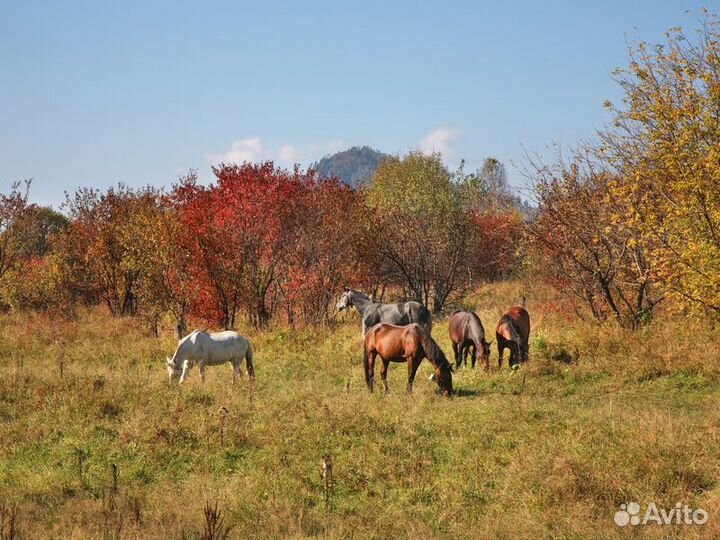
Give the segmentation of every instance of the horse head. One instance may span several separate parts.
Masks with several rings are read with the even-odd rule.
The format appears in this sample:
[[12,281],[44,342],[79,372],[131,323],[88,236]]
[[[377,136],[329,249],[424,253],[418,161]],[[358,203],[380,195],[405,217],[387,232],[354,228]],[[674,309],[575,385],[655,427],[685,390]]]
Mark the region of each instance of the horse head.
[[351,288],[345,287],[345,291],[344,291],[336,305],[336,311],[342,311],[348,308],[353,306],[352,297],[353,292]]
[[483,337],[480,342],[481,348],[481,359],[486,367],[489,363],[490,351],[490,346],[492,343],[492,341],[489,342]]
[[454,392],[452,381],[452,377],[453,369],[449,362],[446,362],[438,365],[435,369],[435,379],[442,394],[451,397]]
[[174,381],[174,380],[179,378],[181,374],[181,370],[179,366],[177,366],[171,358],[167,356],[166,361],[166,366],[170,382]]

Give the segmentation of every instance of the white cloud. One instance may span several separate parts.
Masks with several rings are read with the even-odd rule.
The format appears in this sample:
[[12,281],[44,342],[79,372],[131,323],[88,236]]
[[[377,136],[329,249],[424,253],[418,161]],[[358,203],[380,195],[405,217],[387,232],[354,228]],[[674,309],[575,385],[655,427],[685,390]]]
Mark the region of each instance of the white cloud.
[[264,159],[265,154],[263,144],[260,137],[254,137],[238,140],[232,142],[230,150],[224,154],[208,155],[208,160],[211,164],[226,163],[235,163],[240,164],[245,161],[254,162]]
[[279,160],[286,165],[290,166],[295,164],[298,160],[300,153],[298,149],[294,145],[286,144],[281,146],[278,153]]
[[462,131],[458,129],[446,127],[442,127],[431,132],[421,139],[419,146],[421,151],[428,154],[436,152],[440,153],[445,157],[452,157],[453,153],[452,142],[461,139],[463,135]]
[[236,140],[232,143],[229,151],[219,154],[211,154],[207,156],[207,161],[213,165],[221,163],[235,163],[240,164],[245,161],[256,162],[271,159],[277,162],[277,164],[286,167],[292,167],[296,162],[306,167],[328,154],[334,153],[347,147],[346,143],[338,140],[299,146],[287,143],[273,149],[266,148],[260,136]]

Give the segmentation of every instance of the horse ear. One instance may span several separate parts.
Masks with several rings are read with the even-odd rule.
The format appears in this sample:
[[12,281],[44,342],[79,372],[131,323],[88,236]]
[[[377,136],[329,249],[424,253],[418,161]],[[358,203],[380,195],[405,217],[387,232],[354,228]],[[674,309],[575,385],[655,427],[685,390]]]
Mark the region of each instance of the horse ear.
[[344,286],[344,291],[346,292],[348,292],[352,289],[348,288],[350,287]]

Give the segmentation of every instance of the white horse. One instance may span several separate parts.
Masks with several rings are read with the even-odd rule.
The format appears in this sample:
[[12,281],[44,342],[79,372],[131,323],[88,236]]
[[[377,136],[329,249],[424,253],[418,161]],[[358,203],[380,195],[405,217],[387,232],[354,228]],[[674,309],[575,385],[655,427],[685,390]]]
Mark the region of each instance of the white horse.
[[238,375],[242,376],[241,366],[243,359],[246,360],[248,374],[251,380],[254,380],[253,349],[249,341],[235,331],[226,331],[215,333],[209,333],[205,331],[196,330],[180,340],[172,358],[167,358],[166,364],[170,381],[179,378],[179,384],[183,383],[195,362],[198,364],[201,380],[205,382],[205,367],[230,363],[233,369],[233,383],[235,383]]

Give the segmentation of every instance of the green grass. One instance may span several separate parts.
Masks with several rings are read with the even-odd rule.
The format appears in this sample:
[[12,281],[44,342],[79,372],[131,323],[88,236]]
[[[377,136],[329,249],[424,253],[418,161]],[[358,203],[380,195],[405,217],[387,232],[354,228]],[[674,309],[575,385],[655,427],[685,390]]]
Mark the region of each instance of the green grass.
[[[711,538],[720,536],[720,398],[720,341],[711,327],[661,316],[647,332],[632,334],[563,317],[553,294],[540,290],[528,303],[533,321],[530,362],[517,373],[497,369],[496,351],[491,358],[492,371],[462,369],[453,380],[458,396],[450,400],[436,395],[424,362],[412,396],[405,395],[406,366],[393,364],[389,376],[391,395],[368,394],[362,381],[360,323],[350,314],[334,329],[278,329],[260,334],[248,332],[256,348],[256,385],[251,389],[246,378],[233,388],[230,368],[208,368],[208,383],[201,385],[196,368],[185,387],[169,386],[162,361],[175,348],[173,339],[148,337],[130,320],[112,320],[97,311],[85,312],[77,323],[61,324],[33,315],[5,315],[0,325],[0,504],[17,505],[22,538],[190,538],[202,528],[204,502],[216,500],[236,538],[578,538]],[[619,528],[611,520],[620,503],[628,500],[670,508],[678,501],[707,510],[711,518],[706,526]],[[520,283],[487,286],[467,300],[491,331],[503,308],[520,295]],[[334,459],[334,485],[330,508],[325,508],[320,460],[327,453]],[[449,355],[446,320],[436,320],[433,334]],[[112,463],[120,470],[119,494],[110,495]],[[230,411],[222,428],[221,406]]]

